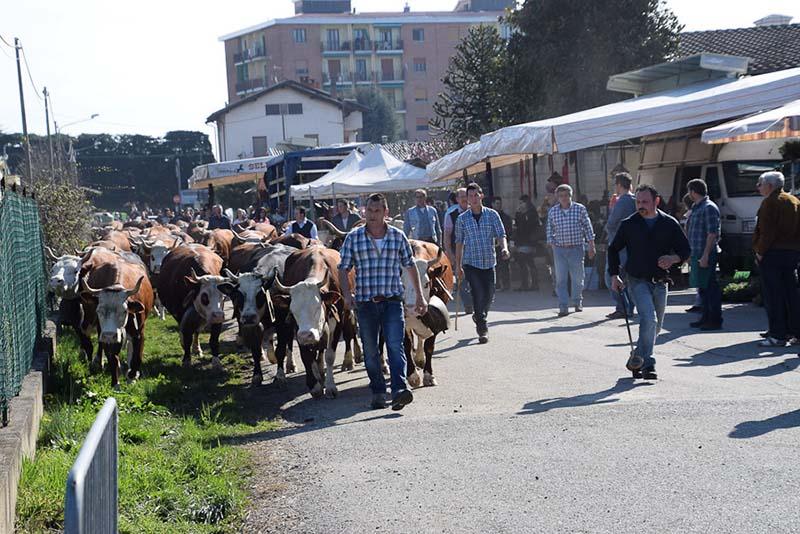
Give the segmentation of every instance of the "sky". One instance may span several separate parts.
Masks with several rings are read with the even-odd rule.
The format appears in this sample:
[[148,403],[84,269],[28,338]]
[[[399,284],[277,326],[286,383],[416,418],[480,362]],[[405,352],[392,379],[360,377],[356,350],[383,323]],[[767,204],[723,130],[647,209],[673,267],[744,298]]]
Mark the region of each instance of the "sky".
[[[223,44],[217,40],[219,36],[272,19],[293,16],[292,0],[139,0],[135,2],[110,2],[106,0],[24,0],[4,9],[0,25],[0,36],[13,45],[13,37],[20,38],[30,69],[32,81],[23,68],[25,99],[29,132],[45,134],[44,102],[38,96],[46,85],[51,95],[53,116],[65,133],[138,133],[161,137],[169,130],[196,130],[208,133],[213,143],[213,127],[204,123],[206,117],[226,104],[227,95]],[[793,16],[795,22],[800,22],[800,3],[796,0],[666,0],[687,30],[747,27],[761,17],[775,13]],[[0,42],[0,132],[22,131],[14,50]],[[353,0],[353,6],[359,11],[401,11],[406,0]],[[407,0],[412,10],[452,10],[457,0]],[[91,114],[99,114],[96,119],[85,121]]]

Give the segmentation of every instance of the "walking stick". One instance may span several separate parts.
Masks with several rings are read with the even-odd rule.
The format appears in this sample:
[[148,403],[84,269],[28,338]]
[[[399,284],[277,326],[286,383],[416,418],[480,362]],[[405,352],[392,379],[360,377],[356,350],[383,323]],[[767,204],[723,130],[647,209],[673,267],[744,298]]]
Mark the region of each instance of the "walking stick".
[[[635,354],[635,349],[633,343],[628,314],[627,306],[623,298],[623,303],[626,327],[629,339],[629,343],[631,349],[629,358],[626,364],[626,368],[630,371],[634,373],[642,368],[644,364],[644,361],[642,357]],[[619,291],[620,295],[622,299],[622,291],[626,290],[624,288]]]
[[460,305],[460,278],[456,276],[456,285],[455,308],[454,330],[458,332],[458,320]]

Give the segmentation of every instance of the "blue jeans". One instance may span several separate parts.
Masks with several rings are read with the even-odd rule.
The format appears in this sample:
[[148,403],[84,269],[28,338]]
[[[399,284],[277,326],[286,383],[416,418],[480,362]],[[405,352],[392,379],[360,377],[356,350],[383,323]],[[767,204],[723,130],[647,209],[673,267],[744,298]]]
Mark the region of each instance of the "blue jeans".
[[[585,273],[584,268],[584,257],[585,253],[583,245],[575,247],[553,247],[555,272],[556,278],[556,292],[558,299],[559,309],[563,311],[567,310],[570,303],[570,297],[573,305],[576,306],[582,305],[582,293]],[[568,276],[571,280],[571,292],[568,288]]]
[[[612,289],[612,278],[608,271],[608,257],[606,257],[605,279],[605,283],[615,304],[615,311],[622,312],[626,311],[629,316],[633,314],[634,310],[633,303],[624,289],[620,294]],[[625,279],[624,272],[624,268],[627,258],[627,251],[623,249],[623,250],[619,252],[620,264],[620,278]]]
[[469,283],[472,292],[473,314],[479,336],[486,333],[487,329],[487,315],[495,293],[495,285],[496,281],[494,268],[490,269],[481,269],[468,265],[463,265],[464,276]]
[[655,284],[650,281],[634,278],[628,275],[628,292],[638,310],[639,316],[639,336],[635,352],[644,359],[643,369],[655,368],[655,360],[653,353],[655,342],[662,326],[668,294],[668,285],[664,283]]
[[381,369],[378,346],[379,335],[382,329],[384,337],[390,371],[391,389],[393,396],[408,387],[405,376],[406,370],[406,358],[403,345],[404,337],[404,318],[403,303],[399,301],[386,301],[378,303],[368,301],[357,303],[356,308],[357,317],[365,364],[370,382],[370,388],[373,394],[386,394],[386,382]]
[[709,280],[706,288],[698,288],[698,293],[701,299],[702,315],[700,321],[704,323],[717,324],[722,324],[722,313],[721,309],[722,303],[722,295],[716,272],[716,266],[717,258],[715,253],[710,255],[709,262],[709,268],[712,270],[709,276]]

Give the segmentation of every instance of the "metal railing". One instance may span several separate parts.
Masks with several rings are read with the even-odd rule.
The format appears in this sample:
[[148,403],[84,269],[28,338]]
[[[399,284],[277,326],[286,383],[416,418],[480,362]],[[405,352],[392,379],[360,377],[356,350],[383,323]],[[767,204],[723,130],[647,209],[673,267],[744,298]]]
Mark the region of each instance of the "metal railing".
[[240,81],[236,82],[236,91],[241,92],[266,88],[267,85],[264,79],[256,78],[258,79],[252,79]]
[[111,396],[106,401],[93,424],[68,475],[65,500],[65,534],[117,534],[118,496],[118,410],[116,400]]
[[392,71],[379,71],[375,73],[376,79],[381,82],[404,81],[404,72],[402,68],[400,69],[396,69]]
[[38,205],[34,199],[10,190],[3,191],[0,185],[0,406],[3,427],[8,423],[8,401],[19,393],[23,378],[30,370],[37,341],[41,336],[46,315],[46,269],[43,251],[43,242]]
[[403,40],[399,39],[394,40],[378,40],[374,41],[374,48],[376,52],[395,51],[403,51]]
[[323,72],[323,84],[329,84],[333,80],[335,80],[337,84],[348,83],[352,83],[353,79],[352,73],[348,72],[341,72],[337,74],[332,75],[326,72]]
[[345,52],[351,50],[351,45],[350,41],[321,41],[321,50],[324,52]]
[[250,60],[266,57],[266,50],[263,48],[257,47],[259,48],[246,49],[234,54],[234,62],[239,63]]

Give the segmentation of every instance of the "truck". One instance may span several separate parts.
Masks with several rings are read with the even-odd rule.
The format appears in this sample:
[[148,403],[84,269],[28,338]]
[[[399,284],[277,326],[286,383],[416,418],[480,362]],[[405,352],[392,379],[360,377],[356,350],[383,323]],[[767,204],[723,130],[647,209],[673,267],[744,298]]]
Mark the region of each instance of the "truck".
[[775,170],[783,172],[787,179],[786,191],[793,190],[789,162],[784,162],[779,149],[786,139],[708,144],[702,143],[699,136],[706,126],[669,132],[644,138],[640,149],[641,157],[636,184],[647,183],[652,185],[659,191],[667,211],[675,213],[687,191],[687,184],[691,179],[700,178],[707,183],[710,197],[720,208],[722,232],[720,243],[721,253],[719,263],[721,272],[729,273],[736,269],[752,265],[752,235],[755,229],[757,212],[762,200],[756,189],[757,178],[764,172]]

